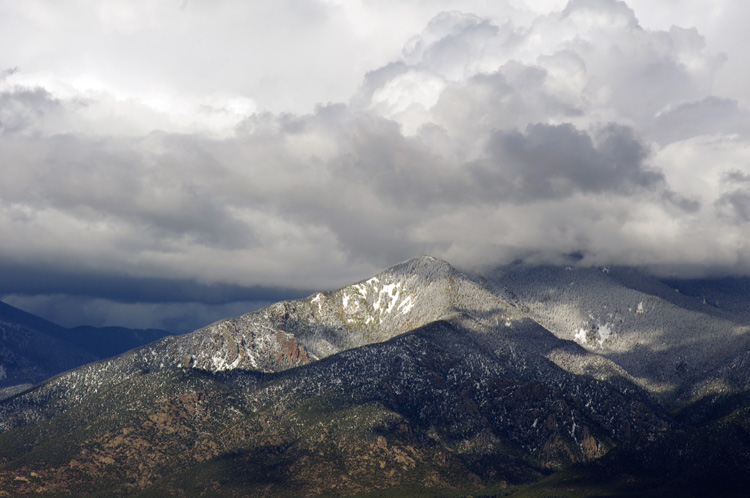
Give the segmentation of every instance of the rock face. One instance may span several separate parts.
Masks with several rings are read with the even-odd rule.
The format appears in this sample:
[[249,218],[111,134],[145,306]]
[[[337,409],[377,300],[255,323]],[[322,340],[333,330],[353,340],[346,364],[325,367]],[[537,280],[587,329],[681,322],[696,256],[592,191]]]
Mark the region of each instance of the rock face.
[[[531,270],[514,267],[498,269],[483,278],[467,275],[432,257],[414,259],[341,289],[287,302],[213,324],[184,336],[166,337],[153,344],[67,372],[0,403],[0,488],[13,496],[53,495],[244,496],[350,496],[378,489],[403,487],[475,489],[534,481],[576,463],[592,462],[624,447],[637,453],[683,431],[685,420],[669,414],[679,396],[662,394],[649,373],[658,363],[660,342],[645,343],[652,355],[639,362],[626,354],[628,334],[665,340],[671,336],[665,325],[650,336],[632,323],[654,311],[657,302],[666,309],[680,306],[632,283],[650,282],[639,277],[609,285],[612,292],[623,292],[624,299],[608,301],[597,291],[573,293],[560,285],[572,272],[561,268],[547,283]],[[713,365],[689,365],[697,357],[685,356],[689,374],[676,392],[686,392],[717,372]],[[737,405],[705,396],[702,422]],[[602,276],[582,269],[577,281],[587,289]],[[714,314],[707,319],[719,331],[728,318]],[[633,311],[628,321],[621,318],[628,303]],[[583,318],[600,328],[578,326]],[[564,294],[567,308],[554,299]]]

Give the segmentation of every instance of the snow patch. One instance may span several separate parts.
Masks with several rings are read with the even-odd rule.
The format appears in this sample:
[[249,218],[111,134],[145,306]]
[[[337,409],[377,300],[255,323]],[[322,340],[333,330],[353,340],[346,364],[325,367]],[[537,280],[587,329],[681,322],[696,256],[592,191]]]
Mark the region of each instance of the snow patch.
[[645,312],[643,301],[641,301],[637,306],[636,310],[636,314],[644,314]]
[[239,366],[241,361],[241,357],[238,355],[234,361],[229,365],[229,369],[235,369]]
[[311,302],[313,303],[317,303],[319,312],[322,312],[322,302],[321,300],[323,296],[322,293],[318,293],[315,297]]
[[367,298],[367,289],[364,284],[357,284],[353,286],[358,290],[358,292],[361,294],[362,298]]
[[255,358],[255,355],[250,352],[248,352],[248,358],[253,368],[257,369],[258,367],[258,365]]
[[390,314],[399,299],[401,283],[396,283],[394,284],[384,284],[381,290],[376,289],[378,296],[378,300],[373,305],[373,309],[380,312],[381,316],[384,312]]
[[228,369],[228,367],[225,359],[218,355],[214,355],[211,359],[212,371],[222,371]]
[[604,323],[606,324],[599,326],[597,333],[599,337],[598,341],[601,348],[604,342],[611,337],[612,333],[609,324]]
[[407,296],[399,305],[397,309],[401,311],[402,315],[407,313],[413,308],[414,304],[411,296]]
[[388,303],[388,307],[384,311],[388,314],[390,314],[397,301],[399,300],[401,283],[392,284],[384,285],[382,290],[380,290],[379,294],[378,303],[385,293],[386,298],[390,297],[390,301]]
[[574,338],[574,340],[580,344],[585,344],[587,343],[586,332],[583,328],[581,328],[575,333]]

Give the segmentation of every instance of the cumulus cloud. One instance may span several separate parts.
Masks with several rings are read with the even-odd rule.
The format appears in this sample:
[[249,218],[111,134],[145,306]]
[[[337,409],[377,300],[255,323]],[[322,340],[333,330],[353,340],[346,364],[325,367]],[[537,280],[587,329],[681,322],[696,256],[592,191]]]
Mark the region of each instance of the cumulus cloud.
[[[257,288],[275,298],[271,289],[331,289],[413,256],[430,253],[466,267],[503,263],[520,258],[532,261],[560,261],[565,254],[582,254],[581,264],[634,264],[662,271],[750,273],[750,249],[741,237],[750,219],[750,121],[745,101],[713,93],[713,80],[731,57],[711,51],[707,39],[694,27],[644,28],[628,3],[612,0],[572,0],[553,11],[522,15],[505,5],[505,16],[448,10],[436,13],[420,31],[401,38],[402,51],[370,68],[357,90],[303,112],[262,112],[264,91],[242,93],[234,86],[206,91],[191,81],[189,95],[139,91],[138,85],[112,86],[93,76],[74,78],[54,72],[7,70],[0,82],[0,156],[4,161],[0,188],[0,263],[8,268],[43,268],[80,286],[49,285],[48,294],[63,296],[53,303],[41,286],[23,286],[24,272],[9,272],[2,291],[15,301],[57,313],[80,296],[98,295],[110,301],[88,308],[84,316],[122,318],[125,309],[156,317],[148,308],[156,298],[144,288],[160,289],[175,311],[180,302],[212,303],[211,285],[229,289],[222,302],[264,302],[263,295],[240,291]],[[108,8],[95,14],[114,48],[137,32],[153,40],[161,6],[139,21],[145,3],[123,9]],[[322,2],[292,17],[311,35],[368,11],[366,3]],[[209,17],[216,21],[245,12],[239,5],[228,1]],[[235,64],[208,77],[213,83],[235,76]],[[170,16],[190,15],[193,4],[176,4]],[[176,32],[179,18],[170,17],[164,32]],[[186,65],[186,53],[200,51],[195,43],[177,58]],[[312,45],[325,48],[332,42],[326,38]],[[189,295],[176,291],[183,285],[195,291]],[[323,69],[339,67],[326,58]]]

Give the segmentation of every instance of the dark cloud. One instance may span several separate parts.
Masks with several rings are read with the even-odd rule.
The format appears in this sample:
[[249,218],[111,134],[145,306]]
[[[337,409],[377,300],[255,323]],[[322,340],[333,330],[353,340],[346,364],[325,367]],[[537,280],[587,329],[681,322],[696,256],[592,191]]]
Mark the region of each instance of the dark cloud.
[[[25,131],[46,114],[60,110],[60,102],[56,99],[44,88],[24,88],[17,91],[0,91],[0,134],[13,134]],[[17,71],[7,71],[6,74],[10,75]]]
[[535,124],[528,127],[525,131],[495,132],[489,142],[489,158],[475,165],[473,172],[479,186],[494,185],[500,198],[526,201],[537,199],[554,199],[568,196],[578,192],[627,192],[637,188],[655,187],[664,181],[663,176],[644,165],[649,152],[636,137],[631,129],[613,124],[607,125],[596,133],[596,144],[591,136],[569,124],[555,125]]
[[29,295],[56,294],[72,295],[91,298],[96,297],[109,300],[127,303],[193,302],[211,305],[240,301],[276,301],[301,297],[313,291],[263,286],[243,286],[219,282],[207,283],[185,278],[139,277],[100,270],[94,271],[83,268],[63,268],[58,265],[40,266],[30,266],[2,261],[0,265],[0,273],[4,276],[0,282],[0,295],[13,294]]
[[9,304],[63,326],[74,327],[84,324],[94,324],[98,326],[122,326],[139,329],[156,328],[176,333],[187,333],[227,317],[241,315],[272,304],[270,301],[235,301],[213,305],[200,302],[180,302],[132,303],[84,296],[52,294],[28,295],[24,294],[2,295],[3,300]]
[[746,184],[750,183],[750,174],[743,172],[739,170],[733,170],[724,173],[722,180],[723,182],[729,184]]
[[72,327],[85,324],[100,326],[116,325],[137,328],[159,328],[179,333],[188,332],[223,318],[243,314],[281,300],[295,299],[309,295],[313,291],[261,286],[242,286],[219,282],[207,283],[185,278],[140,277],[78,268],[62,268],[58,265],[28,267],[24,265],[0,262],[0,300],[64,326]]
[[696,213],[701,209],[702,205],[701,201],[699,199],[687,197],[668,189],[667,189],[662,192],[662,196],[664,200],[682,210],[683,211],[691,213]]
[[745,136],[750,136],[750,113],[740,107],[737,101],[713,96],[709,96],[699,100],[682,103],[659,113],[653,121],[653,127],[652,136],[661,143],[666,144],[705,134],[725,134],[740,133]]
[[715,203],[716,206],[723,215],[740,223],[745,223],[750,222],[750,189],[744,188],[733,190],[722,195]]
[[[82,136],[60,135],[44,139],[0,137],[0,148],[12,159],[6,164],[4,172],[6,181],[0,188],[4,201],[33,206],[33,210],[55,210],[104,224],[122,223],[137,229],[146,239],[164,244],[174,240],[224,248],[244,247],[253,243],[253,229],[237,219],[205,180],[211,176],[221,176],[220,168],[210,150],[215,144],[196,137],[174,136],[148,137],[144,139],[96,138]],[[32,154],[25,156],[20,153],[29,146],[35,148]]]

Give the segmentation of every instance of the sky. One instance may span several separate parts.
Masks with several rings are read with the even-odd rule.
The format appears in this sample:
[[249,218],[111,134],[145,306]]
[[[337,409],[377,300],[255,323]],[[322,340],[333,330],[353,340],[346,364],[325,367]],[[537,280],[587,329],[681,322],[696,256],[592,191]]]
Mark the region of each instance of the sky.
[[750,66],[746,62],[748,3],[739,1],[657,0],[461,0],[280,0],[273,2],[234,0],[29,0],[0,2],[0,300],[67,326],[84,324],[163,328],[183,332],[278,301],[350,284],[406,259],[429,253],[468,270],[515,262],[567,263],[574,254],[579,265],[634,265],[669,276],[750,275]]

